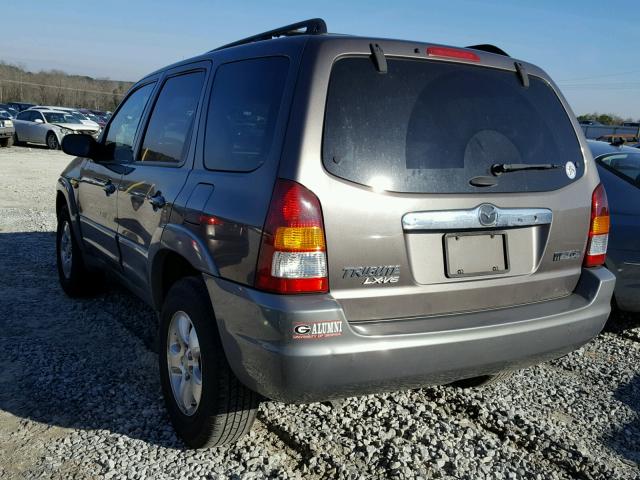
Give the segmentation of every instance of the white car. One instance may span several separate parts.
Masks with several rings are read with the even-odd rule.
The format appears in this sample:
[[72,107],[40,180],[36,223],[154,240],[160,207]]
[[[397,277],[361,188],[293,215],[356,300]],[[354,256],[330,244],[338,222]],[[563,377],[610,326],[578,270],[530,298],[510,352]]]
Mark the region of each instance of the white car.
[[55,110],[48,110],[28,109],[18,114],[17,118],[13,121],[15,129],[15,140],[17,144],[21,142],[28,143],[42,144],[47,146],[51,149],[58,149],[64,137],[69,134],[86,134],[98,137],[100,130],[99,126],[84,125],[68,112]]
[[50,111],[61,111],[70,114],[82,123],[82,124],[97,127],[99,127],[99,124],[89,118],[84,114],[75,109],[66,107],[44,106],[36,106],[30,108],[31,110]]

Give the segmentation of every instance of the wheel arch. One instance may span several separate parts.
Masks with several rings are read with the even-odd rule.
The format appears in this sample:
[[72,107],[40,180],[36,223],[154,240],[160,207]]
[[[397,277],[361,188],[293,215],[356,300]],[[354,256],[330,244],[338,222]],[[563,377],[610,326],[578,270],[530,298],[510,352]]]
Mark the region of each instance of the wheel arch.
[[151,298],[155,309],[160,310],[170,287],[178,280],[187,276],[198,276],[205,274],[219,276],[219,272],[211,255],[203,242],[193,232],[182,226],[170,224],[166,226],[159,241],[155,242],[151,245],[149,259],[149,284],[151,288]]
[[70,181],[64,177],[59,177],[56,187],[56,219],[59,220],[62,209],[66,207],[69,213],[73,233],[80,248],[84,251],[84,245],[82,241],[77,205],[75,201],[75,197],[73,191]]
[[54,134],[57,140],[59,147],[61,146],[63,137],[61,133],[58,129],[50,128],[45,135],[45,141],[46,143],[46,138],[52,133]]

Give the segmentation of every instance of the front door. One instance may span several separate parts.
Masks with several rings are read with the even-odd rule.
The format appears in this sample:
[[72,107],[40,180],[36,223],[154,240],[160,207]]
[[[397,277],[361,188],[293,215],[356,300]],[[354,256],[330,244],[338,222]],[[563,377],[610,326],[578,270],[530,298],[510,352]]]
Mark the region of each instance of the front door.
[[108,127],[104,142],[104,157],[98,161],[87,160],[82,167],[77,190],[77,201],[80,218],[82,236],[88,253],[117,266],[120,258],[116,237],[117,233],[117,201],[122,174],[128,169],[127,164],[131,162],[136,132],[146,105],[153,89],[153,84],[147,84],[131,93],[116,112]]
[[148,121],[136,160],[122,177],[118,201],[118,236],[123,269],[133,288],[138,288],[143,295],[148,292],[149,275],[147,258],[150,246],[154,241],[159,241],[162,230],[169,217],[173,203],[181,190],[191,169],[190,149],[192,134],[199,109],[206,72],[206,64],[199,64],[184,71],[170,72],[163,84]]
[[118,165],[104,164],[98,163],[92,160],[87,160],[81,168],[77,191],[77,202],[83,240],[88,253],[112,263],[117,263],[119,259],[116,241],[116,208],[117,188],[120,182],[121,173],[117,170]]

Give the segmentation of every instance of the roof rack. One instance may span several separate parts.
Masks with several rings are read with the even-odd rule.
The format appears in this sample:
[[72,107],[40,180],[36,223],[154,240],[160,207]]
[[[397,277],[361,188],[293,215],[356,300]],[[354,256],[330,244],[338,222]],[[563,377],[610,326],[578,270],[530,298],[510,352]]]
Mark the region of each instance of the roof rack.
[[[278,28],[251,36],[216,48],[212,51],[220,50],[236,46],[279,37],[283,36],[308,35],[327,34],[327,26],[325,21],[320,18],[314,18]],[[306,29],[303,31],[299,30]]]
[[478,50],[501,55],[509,57],[511,55],[509,55],[503,50],[496,46],[489,44],[482,44],[478,45],[475,45],[466,47],[466,48]]

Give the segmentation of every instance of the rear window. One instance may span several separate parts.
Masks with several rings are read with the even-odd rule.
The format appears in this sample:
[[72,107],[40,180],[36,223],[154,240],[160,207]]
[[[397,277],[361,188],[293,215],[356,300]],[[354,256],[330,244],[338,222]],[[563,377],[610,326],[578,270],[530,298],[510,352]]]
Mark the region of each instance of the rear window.
[[[326,107],[323,146],[323,162],[327,170],[336,176],[378,189],[399,192],[435,193],[548,191],[563,187],[582,176],[584,168],[580,146],[567,114],[553,90],[541,78],[530,76],[530,87],[525,89],[515,73],[490,68],[427,60],[388,59],[388,74],[379,74],[370,59],[365,57],[339,59],[333,66]],[[489,176],[492,164],[556,164],[562,167],[551,170],[533,170],[505,173],[498,177],[498,184],[488,188],[470,186],[469,179],[478,176]],[[565,165],[572,161],[578,169],[574,179],[569,179]]]

